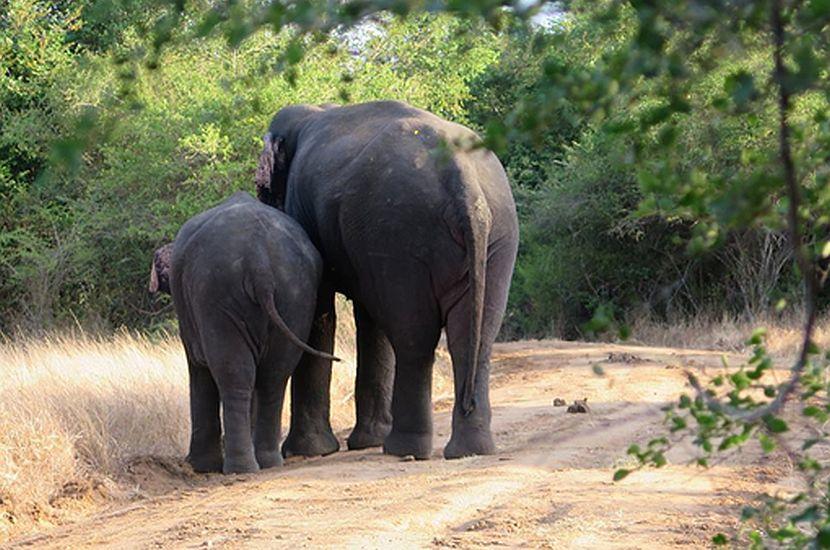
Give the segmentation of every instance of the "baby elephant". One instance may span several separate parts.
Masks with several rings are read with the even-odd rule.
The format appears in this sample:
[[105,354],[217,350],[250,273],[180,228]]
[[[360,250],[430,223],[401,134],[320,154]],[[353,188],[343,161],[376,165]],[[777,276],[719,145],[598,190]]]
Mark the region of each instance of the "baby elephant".
[[[241,473],[281,465],[283,459],[278,449],[281,411],[287,381],[304,352],[337,360],[304,344],[311,328],[322,269],[320,256],[301,227],[287,215],[252,198],[240,191],[219,205],[190,219],[182,226],[174,242],[155,251],[149,290],[171,292],[189,367],[192,431],[188,460],[198,472]],[[223,461],[220,401],[224,426],[224,457]]]

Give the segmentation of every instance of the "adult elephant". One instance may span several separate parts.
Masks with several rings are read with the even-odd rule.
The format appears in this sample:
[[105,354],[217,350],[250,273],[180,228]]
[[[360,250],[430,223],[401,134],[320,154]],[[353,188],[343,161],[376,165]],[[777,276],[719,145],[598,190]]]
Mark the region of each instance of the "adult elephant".
[[[444,450],[445,458],[494,453],[488,385],[491,348],[502,321],[517,250],[518,227],[514,201],[503,167],[494,154],[484,149],[456,148],[447,144],[476,142],[473,131],[403,103],[386,101],[347,106],[294,105],[279,110],[269,126],[257,172],[258,198],[285,211],[302,225],[324,259],[324,279],[318,298],[317,319],[308,342],[312,347],[331,353],[334,340],[334,292],[339,291],[353,300],[357,334],[356,424],[347,442],[350,450],[381,445],[388,454],[428,458],[432,450],[431,379],[435,348],[444,327],[453,365],[455,392],[451,438]],[[330,362],[305,355],[292,380],[292,426],[282,449],[285,456],[327,454],[340,448],[329,425]]]

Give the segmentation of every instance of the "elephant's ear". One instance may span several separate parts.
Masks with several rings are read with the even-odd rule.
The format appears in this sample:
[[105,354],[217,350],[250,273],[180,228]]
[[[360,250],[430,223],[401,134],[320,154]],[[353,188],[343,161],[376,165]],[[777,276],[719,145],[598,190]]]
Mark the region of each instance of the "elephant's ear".
[[148,287],[148,292],[151,294],[156,294],[159,290],[159,279],[158,279],[156,262],[154,260],[151,266],[150,277],[150,281]]
[[169,283],[172,258],[173,243],[168,243],[155,251],[150,274],[150,282],[148,286],[148,291],[152,294],[159,292],[170,294],[170,288]]
[[286,159],[285,142],[283,138],[274,136],[269,132],[263,138],[264,143],[256,173],[257,198],[264,203],[282,210],[284,206],[288,168]]

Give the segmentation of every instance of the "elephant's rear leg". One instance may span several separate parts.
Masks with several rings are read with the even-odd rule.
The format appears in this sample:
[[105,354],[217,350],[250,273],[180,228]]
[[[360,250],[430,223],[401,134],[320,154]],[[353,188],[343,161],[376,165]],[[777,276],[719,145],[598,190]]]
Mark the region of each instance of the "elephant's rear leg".
[[382,445],[385,438],[390,432],[392,423],[391,408],[391,399],[393,387],[395,355],[390,343],[378,325],[361,306],[354,302],[354,311],[357,334],[357,371],[355,388],[356,424],[347,441],[349,450],[363,449]]
[[486,275],[486,283],[478,360],[475,378],[474,409],[466,414],[461,409],[461,393],[472,347],[470,339],[470,321],[472,316],[469,290],[448,312],[446,330],[448,345],[452,360],[455,386],[455,401],[452,417],[452,436],[444,450],[445,458],[458,458],[464,456],[494,454],[495,448],[490,427],[491,415],[489,391],[490,358],[493,344],[500,328],[506,305],[516,251],[516,240],[508,239],[490,247]]
[[[289,433],[282,447],[283,457],[300,456],[318,456],[331,454],[339,450],[339,442],[333,433],[330,423],[330,403],[331,361],[304,353],[291,378],[291,416]],[[328,353],[333,353],[336,322],[334,306],[334,289],[324,281],[319,288],[315,318],[307,343],[315,349]]]
[[420,460],[429,458],[432,454],[433,440],[431,385],[434,360],[434,347],[437,343],[440,330],[436,330],[435,344],[431,350],[426,345],[418,349],[408,349],[396,354],[395,378],[392,400],[392,429],[383,442],[384,453],[399,456],[412,456]]
[[259,364],[255,386],[253,410],[255,411],[254,438],[255,457],[260,469],[282,466],[283,460],[279,447],[279,443],[281,435],[281,415],[287,382],[291,371],[290,365],[295,365],[299,359],[300,351],[293,349],[287,350],[284,345],[272,351]]
[[441,326],[440,313],[432,288],[430,274],[424,265],[418,262],[407,262],[397,259],[384,270],[384,284],[379,290],[380,301],[377,314],[394,350],[395,356],[394,382],[391,406],[392,414],[392,428],[383,445],[385,453],[400,456],[413,455],[417,460],[431,457],[433,440],[431,387],[435,348],[440,337]]
[[207,366],[198,364],[188,356],[190,395],[191,427],[191,438],[187,460],[196,472],[221,472],[223,465],[221,442],[220,404],[219,393],[215,382]]
[[236,332],[236,328],[229,321],[215,324],[213,334],[223,334],[224,338],[202,339],[209,368],[218,389],[222,407],[222,416],[224,432],[224,448],[223,473],[245,473],[259,471],[254,453],[251,422],[252,402],[256,373],[256,362],[244,338]]

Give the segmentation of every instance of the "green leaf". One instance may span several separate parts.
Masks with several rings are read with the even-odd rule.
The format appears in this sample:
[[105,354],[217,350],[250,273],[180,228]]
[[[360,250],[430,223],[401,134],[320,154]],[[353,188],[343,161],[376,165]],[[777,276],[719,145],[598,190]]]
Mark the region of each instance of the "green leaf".
[[821,441],[821,439],[819,438],[812,438],[805,440],[803,444],[802,445],[802,450],[806,450],[805,451],[809,449],[813,446]]
[[746,345],[760,345],[763,341],[767,334],[767,329],[760,327],[754,330],[750,337],[746,342]]
[[717,545],[718,546],[723,546],[728,544],[728,540],[726,536],[722,533],[717,533],[712,539],[713,544]]
[[830,0],[810,0],[807,4],[807,12],[811,19],[822,21],[830,20]]
[[742,442],[740,436],[736,435],[732,435],[723,439],[722,443],[718,447],[718,451],[723,451],[738,445]]
[[762,449],[764,453],[770,453],[776,448],[776,444],[774,440],[768,436],[764,434],[759,434],[759,441]]
[[772,433],[782,433],[788,431],[788,426],[785,421],[777,417],[770,415],[766,415],[763,420],[768,430]]
[[734,387],[739,391],[743,390],[749,387],[750,383],[750,380],[746,373],[742,371],[740,371],[730,375],[730,379],[732,382]]
[[304,55],[304,50],[302,45],[297,41],[292,41],[287,47],[285,53],[284,53],[286,61],[291,65],[295,65],[299,63],[302,59]]
[[623,479],[628,476],[631,472],[629,469],[618,469],[613,475],[613,481],[619,481]]
[[772,537],[777,540],[784,540],[791,539],[799,535],[800,532],[794,525],[790,524],[779,529],[771,533]]
[[811,505],[790,519],[794,522],[792,523],[814,522],[820,518],[819,510],[817,505]]
[[740,70],[726,77],[724,84],[724,90],[732,99],[736,106],[740,110],[745,110],[750,102],[758,98],[759,95],[755,85],[753,76],[745,70]]
[[609,306],[605,305],[597,308],[594,313],[592,319],[583,325],[583,330],[589,333],[601,333],[608,330],[613,321],[611,309]]

